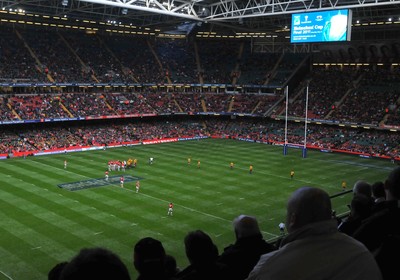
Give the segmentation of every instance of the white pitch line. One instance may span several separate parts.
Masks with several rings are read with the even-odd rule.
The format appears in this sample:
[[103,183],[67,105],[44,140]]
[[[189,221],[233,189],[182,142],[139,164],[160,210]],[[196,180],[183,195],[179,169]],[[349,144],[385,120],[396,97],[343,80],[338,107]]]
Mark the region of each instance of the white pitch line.
[[4,275],[4,276],[10,280],[13,280],[13,278],[2,271],[0,269],[0,273]]
[[102,232],[98,232],[94,233],[94,235],[98,235],[104,233]]
[[43,247],[40,246],[36,247],[30,249],[32,250],[36,250],[41,248]]

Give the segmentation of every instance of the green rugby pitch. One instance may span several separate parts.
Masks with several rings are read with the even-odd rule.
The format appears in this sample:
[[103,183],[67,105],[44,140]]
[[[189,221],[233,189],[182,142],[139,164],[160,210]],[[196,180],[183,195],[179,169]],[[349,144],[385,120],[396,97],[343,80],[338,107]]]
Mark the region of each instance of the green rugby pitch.
[[[282,156],[282,147],[231,140],[207,139],[206,140],[115,148],[95,151],[0,160],[0,279],[46,279],[48,271],[58,262],[69,260],[82,248],[100,246],[110,249],[120,256],[129,269],[132,279],[136,279],[137,275],[132,263],[133,246],[140,238],[151,236],[162,241],[167,253],[173,255],[182,269],[188,264],[183,243],[184,236],[191,230],[201,229],[208,233],[221,251],[235,240],[231,221],[241,213],[257,216],[265,239],[273,241],[279,236],[278,224],[285,219],[285,208],[288,197],[298,187],[308,185],[324,188],[331,196],[341,192],[341,180],[347,180],[349,190],[355,181],[362,179],[372,183],[384,180],[393,167],[389,161],[362,158],[348,155],[308,151],[308,158],[301,158],[301,150],[290,149],[287,156]],[[125,187],[121,188],[118,183],[72,191],[58,187],[58,185],[103,178],[109,160],[126,160],[130,158],[138,158],[137,168],[120,171],[111,171],[110,176],[126,175],[141,178],[140,194],[135,193],[135,181],[125,182]],[[333,207],[339,215],[345,213],[351,198],[351,192],[332,199]],[[174,217],[167,216],[168,202],[174,202]],[[154,164],[148,165],[148,157],[155,158]],[[293,167],[295,174],[294,179],[290,179],[290,171]],[[253,175],[248,173],[251,163],[254,167]],[[64,169],[64,159],[68,160],[68,168]],[[234,162],[234,169],[229,168],[229,162]],[[197,167],[197,160],[201,160],[201,168]],[[191,165],[186,162],[189,156],[192,160]]]

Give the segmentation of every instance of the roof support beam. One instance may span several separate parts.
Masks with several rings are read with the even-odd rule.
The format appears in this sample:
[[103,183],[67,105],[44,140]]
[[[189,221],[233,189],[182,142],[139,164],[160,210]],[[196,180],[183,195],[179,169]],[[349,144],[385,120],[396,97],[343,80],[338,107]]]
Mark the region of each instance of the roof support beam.
[[117,7],[142,11],[151,13],[155,13],[170,16],[183,18],[191,20],[200,21],[204,20],[198,16],[194,7],[196,2],[190,1],[179,1],[178,5],[179,9],[174,5],[174,0],[166,0],[161,3],[156,0],[78,0],[82,2],[87,2],[96,4],[112,6]]
[[241,1],[235,0],[220,0],[211,4],[205,4],[202,0],[102,0],[80,0],[78,1],[111,6],[142,11],[170,16],[183,18],[196,21],[221,21],[236,20],[241,18],[260,17],[288,14],[303,12],[308,12],[335,9],[362,8],[377,6],[400,5],[400,0],[245,0]]

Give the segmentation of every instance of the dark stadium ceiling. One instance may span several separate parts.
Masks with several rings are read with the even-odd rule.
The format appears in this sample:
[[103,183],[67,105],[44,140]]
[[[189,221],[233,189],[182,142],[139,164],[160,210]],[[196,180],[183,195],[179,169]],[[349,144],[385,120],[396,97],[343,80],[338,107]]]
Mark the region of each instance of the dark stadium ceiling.
[[[291,13],[344,8],[349,8],[353,10],[353,25],[356,21],[360,23],[369,22],[400,22],[400,0],[320,0],[316,1],[286,0],[0,0],[0,10],[22,10],[27,13],[33,13],[41,15],[60,16],[66,16],[70,18],[103,21],[109,21],[126,24],[132,24],[144,27],[151,27],[159,29],[163,32],[173,32],[187,35],[195,28],[202,31],[233,32],[274,32],[290,27]],[[385,26],[385,28],[400,28],[399,23],[392,26]]]

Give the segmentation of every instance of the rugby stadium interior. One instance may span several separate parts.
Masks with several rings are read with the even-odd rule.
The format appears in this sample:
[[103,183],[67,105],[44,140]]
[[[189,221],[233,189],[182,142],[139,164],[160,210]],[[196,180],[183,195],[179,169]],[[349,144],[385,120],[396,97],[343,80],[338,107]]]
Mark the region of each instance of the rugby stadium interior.
[[[244,0],[2,0],[0,6],[0,157],[5,163],[12,159],[96,149],[209,138],[221,138],[303,149],[302,158],[307,157],[306,149],[375,159],[396,164],[400,163],[400,0],[340,0],[334,1]],[[347,41],[292,43],[292,14],[330,11],[340,9],[351,10]],[[0,267],[0,275],[12,280],[9,272]]]

